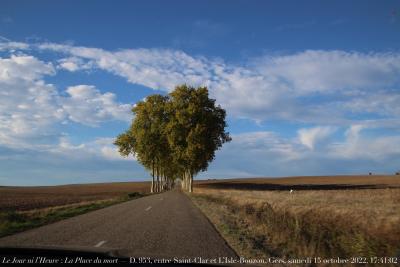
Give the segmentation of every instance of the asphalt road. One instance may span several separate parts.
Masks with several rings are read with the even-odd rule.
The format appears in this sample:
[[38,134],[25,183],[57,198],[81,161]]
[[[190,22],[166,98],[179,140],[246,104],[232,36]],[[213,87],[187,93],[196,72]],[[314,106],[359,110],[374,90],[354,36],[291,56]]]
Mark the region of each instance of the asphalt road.
[[201,257],[205,258],[228,257],[236,257],[235,252],[227,245],[225,241],[217,232],[211,224],[186,195],[178,190],[171,191],[134,200],[71,218],[52,224],[27,231],[0,239],[0,246],[17,246],[32,247],[39,246],[43,247],[51,246],[73,248],[87,248],[118,249],[123,256],[134,257],[150,256],[155,257]]

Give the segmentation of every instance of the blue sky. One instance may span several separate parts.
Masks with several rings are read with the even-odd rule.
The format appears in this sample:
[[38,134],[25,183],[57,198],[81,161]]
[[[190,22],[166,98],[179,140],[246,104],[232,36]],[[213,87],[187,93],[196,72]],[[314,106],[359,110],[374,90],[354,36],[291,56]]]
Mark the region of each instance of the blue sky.
[[133,158],[121,159],[112,143],[116,135],[128,128],[132,115],[129,110],[134,103],[153,93],[167,94],[178,83],[209,86],[211,96],[227,110],[229,129],[234,140],[222,148],[207,172],[199,174],[197,178],[214,177],[222,178],[235,177],[308,175],[375,173],[393,173],[399,169],[400,155],[400,5],[400,1],[140,1],[85,1],[78,3],[71,1],[0,1],[0,185],[42,185],[97,182],[146,180],[150,176]]

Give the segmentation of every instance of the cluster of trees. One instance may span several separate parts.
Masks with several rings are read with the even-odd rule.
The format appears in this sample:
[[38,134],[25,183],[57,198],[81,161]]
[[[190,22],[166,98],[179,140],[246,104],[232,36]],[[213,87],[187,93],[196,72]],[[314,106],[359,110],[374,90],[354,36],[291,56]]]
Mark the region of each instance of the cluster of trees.
[[120,154],[124,156],[133,155],[147,169],[151,172],[152,176],[151,192],[158,192],[172,188],[176,180],[180,178],[182,189],[193,192],[193,176],[199,172],[207,169],[210,162],[214,159],[216,151],[226,142],[232,141],[229,133],[224,130],[227,126],[225,119],[227,113],[220,106],[215,104],[215,100],[209,98],[207,87],[200,87],[196,88],[185,85],[179,85],[167,96],[156,94],[149,96],[144,100],[137,103],[132,110],[135,116],[129,129],[117,137],[114,144],[118,146]]

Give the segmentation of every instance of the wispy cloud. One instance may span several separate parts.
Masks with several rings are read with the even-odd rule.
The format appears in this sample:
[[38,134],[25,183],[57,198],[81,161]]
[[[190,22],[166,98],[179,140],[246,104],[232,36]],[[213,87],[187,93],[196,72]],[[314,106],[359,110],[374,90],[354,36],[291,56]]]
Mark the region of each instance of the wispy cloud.
[[[129,83],[142,85],[155,90],[171,91],[177,84],[209,85],[211,95],[227,110],[230,117],[243,118],[258,122],[278,120],[305,125],[294,129],[294,138],[284,138],[277,132],[251,132],[234,136],[234,141],[223,148],[215,166],[219,166],[218,171],[234,166],[236,173],[255,174],[254,169],[264,173],[267,167],[275,169],[275,173],[285,173],[285,166],[290,162],[294,174],[307,167],[322,171],[330,168],[328,163],[355,160],[354,164],[374,166],[384,159],[400,159],[398,146],[400,123],[400,112],[398,103],[400,99],[400,52],[369,52],[309,50],[290,54],[265,55],[241,64],[230,64],[220,59],[193,56],[178,50],[160,49],[129,49],[110,51],[99,48],[77,46],[70,44],[42,43],[28,44],[1,39],[0,48],[6,56],[0,59],[0,145],[12,148],[36,149],[47,153],[72,154],[78,152],[89,157],[97,153],[105,159],[111,160],[119,157],[109,139],[102,140],[94,137],[92,141],[74,144],[53,126],[65,122],[97,127],[106,121],[120,120],[128,122],[130,118],[130,106],[117,101],[114,93],[101,91],[91,84],[76,84],[63,89],[45,81],[45,77],[56,75],[61,70],[73,73],[98,69],[123,78]],[[385,129],[385,134],[366,135],[370,129]],[[41,60],[38,51],[53,54],[52,59]],[[93,151],[86,154],[81,151]],[[388,169],[394,166],[385,165]]]
[[368,129],[368,128],[362,125],[351,125],[345,133],[346,138],[345,141],[337,143],[331,145],[329,153],[332,157],[336,157],[348,159],[368,159],[381,163],[391,158],[398,160],[400,157],[400,146],[398,145],[400,142],[400,134],[395,135],[377,136],[372,137],[367,135],[363,135],[361,131]]
[[[211,93],[232,115],[256,120],[277,119],[294,120],[311,123],[319,123],[328,119],[336,120],[332,123],[352,123],[348,116],[349,112],[365,113],[361,110],[349,110],[349,103],[363,100],[374,91],[379,90],[385,94],[398,86],[400,74],[400,53],[365,53],[338,51],[311,50],[288,55],[265,56],[251,61],[244,66],[230,65],[220,60],[191,56],[181,51],[153,49],[132,49],[116,51],[108,51],[101,49],[47,43],[38,45],[38,49],[62,52],[70,57],[61,59],[62,64],[68,61],[70,70],[99,68],[124,78],[129,82],[160,90],[171,91],[176,84],[185,83],[196,85],[208,85],[211,89]],[[305,101],[314,97],[325,98],[322,104],[318,101]],[[393,116],[395,112],[387,109],[387,116]],[[399,93],[394,91],[395,97]]]
[[130,121],[130,105],[118,103],[113,93],[100,93],[94,86],[82,85],[72,86],[67,89],[67,96],[63,96],[55,85],[44,82],[44,76],[56,76],[56,69],[52,63],[42,61],[33,56],[23,55],[12,55],[8,58],[0,58],[0,144],[12,147],[31,147],[35,144],[43,144],[42,140],[55,135],[53,126],[67,120],[86,125],[96,126],[105,121],[114,120]]
[[370,113],[383,115],[381,119],[392,119],[399,118],[399,111],[393,100],[400,97],[398,89],[400,82],[400,54],[395,52],[387,53],[367,53],[336,51],[310,50],[288,55],[265,56],[255,59],[242,66],[227,64],[221,60],[191,56],[181,51],[157,49],[129,49],[114,51],[108,51],[103,49],[51,43],[33,44],[3,42],[0,47],[11,50],[16,48],[52,51],[57,52],[59,56],[67,55],[51,63],[57,67],[70,71],[88,70],[97,68],[125,78],[129,83],[139,84],[153,89],[170,91],[178,84],[184,83],[209,86],[213,97],[228,110],[228,114],[258,121],[273,119],[281,119],[306,123],[320,123],[328,121],[337,125],[349,125],[361,120],[370,119]]
[[[308,175],[345,174],[351,173],[356,174],[371,172],[377,173],[384,172],[393,172],[397,170],[400,157],[400,146],[395,145],[400,142],[400,135],[394,133],[388,136],[377,136],[371,137],[370,133],[362,134],[370,129],[359,125],[354,125],[347,128],[343,134],[344,140],[333,142],[326,138],[317,139],[320,145],[311,150],[297,138],[284,138],[277,133],[269,132],[256,132],[233,135],[233,141],[225,146],[218,152],[215,163],[211,166],[209,174],[202,174],[202,177],[226,177],[230,174],[230,177],[273,176]],[[317,129],[319,133],[326,137],[332,132],[320,125],[312,129]]]
[[330,135],[334,133],[335,129],[335,128],[327,126],[323,127],[303,128],[302,128],[298,130],[298,134],[300,142],[307,147],[312,150],[313,150],[317,142],[319,142],[326,138]]
[[68,137],[69,136],[61,136],[58,143],[56,145],[47,147],[48,148],[40,150],[43,152],[48,152],[55,155],[62,156],[73,157],[74,159],[78,159],[87,160],[91,158],[95,158],[99,159],[117,161],[136,161],[135,157],[131,155],[128,157],[121,157],[116,146],[113,146],[114,138],[96,138],[92,141],[76,144],[72,144]]
[[60,98],[62,108],[66,113],[69,120],[91,126],[96,126],[105,121],[115,120],[130,121],[131,117],[130,111],[132,106],[128,104],[123,104],[117,103],[115,94],[108,92],[103,94],[93,86],[89,85],[75,85],[67,88],[68,97]]

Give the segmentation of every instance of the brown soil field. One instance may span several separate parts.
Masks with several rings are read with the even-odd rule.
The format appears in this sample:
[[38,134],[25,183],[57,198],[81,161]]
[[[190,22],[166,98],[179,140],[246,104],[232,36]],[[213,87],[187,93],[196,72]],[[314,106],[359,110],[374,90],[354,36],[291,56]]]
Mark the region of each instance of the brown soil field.
[[306,176],[290,177],[268,178],[247,178],[225,179],[217,179],[199,180],[194,183],[194,186],[200,188],[226,189],[247,190],[330,190],[355,189],[372,189],[395,188],[400,188],[400,175],[344,175],[342,176]]
[[61,206],[75,203],[86,202],[109,199],[125,196],[129,193],[133,192],[148,193],[150,188],[150,182],[120,182],[118,183],[107,183],[85,184],[80,184],[53,186],[18,187],[10,186],[6,186],[0,187],[0,211],[10,210],[13,211],[23,211],[35,209],[40,209],[50,207]]
[[[126,195],[131,192],[149,193],[150,182],[121,182],[119,183],[108,183],[80,184],[53,186],[40,186],[28,187],[0,186],[0,211],[8,210],[23,211],[71,204],[85,202],[108,199]],[[248,178],[208,180],[199,180],[195,181],[195,187],[202,188],[247,190],[306,190],[359,189],[392,188],[400,188],[400,176],[392,175],[360,175],[356,176],[314,176],[271,178]]]

